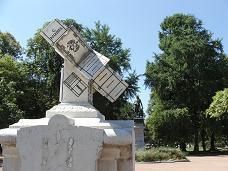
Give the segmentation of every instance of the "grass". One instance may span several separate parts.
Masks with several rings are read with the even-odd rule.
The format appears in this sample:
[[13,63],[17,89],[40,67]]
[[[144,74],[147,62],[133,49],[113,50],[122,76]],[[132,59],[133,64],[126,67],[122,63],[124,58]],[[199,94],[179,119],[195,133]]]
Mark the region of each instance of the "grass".
[[170,148],[161,147],[157,148],[152,148],[148,150],[138,150],[136,151],[136,155],[135,157],[136,161],[140,162],[144,161],[142,162],[160,161],[177,160],[186,160],[185,154],[179,150],[175,148]]

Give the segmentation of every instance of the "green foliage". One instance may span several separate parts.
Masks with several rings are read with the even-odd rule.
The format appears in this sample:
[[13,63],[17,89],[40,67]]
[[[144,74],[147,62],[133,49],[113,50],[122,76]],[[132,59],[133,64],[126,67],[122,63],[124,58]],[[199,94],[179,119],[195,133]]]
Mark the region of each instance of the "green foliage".
[[128,71],[130,68],[130,49],[124,49],[122,46],[122,42],[120,38],[118,38],[114,35],[110,34],[110,29],[107,25],[103,25],[99,22],[94,23],[96,24],[94,29],[90,29],[86,28],[84,33],[83,34],[89,43],[92,49],[93,49],[97,51],[110,59],[109,65],[117,72],[122,75],[123,71]]
[[156,54],[154,62],[147,62],[145,75],[146,77],[145,83],[148,87],[152,88],[162,102],[168,109],[187,108],[189,112],[195,133],[195,144],[198,144],[198,133],[203,117],[202,113],[207,109],[215,92],[223,87],[225,83],[225,57],[223,53],[222,43],[219,39],[214,40],[211,33],[202,26],[202,21],[195,18],[194,16],[181,14],[176,14],[166,18],[161,24],[161,30],[159,33],[159,37],[160,41],[159,46],[162,52],[161,54]]
[[[93,49],[104,55],[110,59],[109,65],[117,72],[121,75],[123,75],[125,71],[130,71],[130,49],[123,49],[121,39],[116,37],[115,35],[110,34],[110,29],[107,25],[103,25],[99,22],[95,22],[95,29],[90,29],[86,28],[83,34],[87,41]],[[106,115],[106,119],[122,119],[133,118],[132,105],[127,102],[127,99],[134,97],[138,91],[139,88],[137,84],[140,77],[134,72],[127,74],[126,81],[129,85],[124,94],[119,97],[116,102],[112,103],[108,101],[105,97],[96,92],[94,94],[94,105],[102,114]],[[124,112],[121,114],[119,113]]]
[[[110,29],[107,25],[103,25],[99,22],[95,22],[95,29],[90,29],[86,28],[83,35],[87,40],[92,48],[110,59],[109,65],[116,71],[121,75],[123,75],[124,71],[130,71],[130,49],[123,49],[121,39],[116,37],[115,35],[110,34]],[[132,105],[126,100],[131,98],[137,94],[139,88],[137,85],[139,78],[135,71],[126,76],[126,82],[130,85],[125,92],[116,102],[112,103],[108,101],[105,97],[96,92],[94,94],[94,105],[102,114],[106,115],[106,119],[124,119],[133,118]]]
[[9,55],[15,58],[19,58],[20,57],[22,53],[22,49],[20,45],[16,40],[13,35],[7,32],[5,33],[0,31],[0,58],[5,55]]
[[22,117],[24,113],[19,107],[18,103],[18,98],[23,95],[23,91],[21,91],[21,83],[23,82],[24,74],[20,63],[18,63],[12,59],[12,57],[5,55],[0,60],[0,128],[4,128],[13,123],[17,121]]
[[133,108],[134,107],[132,103],[128,102],[125,102],[121,107],[119,110],[121,112],[117,113],[116,112],[117,119],[128,120],[132,120],[134,119],[134,115]]
[[202,22],[194,17],[192,16],[180,14],[175,15],[170,17],[167,17],[161,25],[161,31],[159,34],[160,42],[159,46],[163,53],[155,56],[155,61],[151,63],[147,62],[146,73],[146,78],[145,83],[149,86],[154,88],[162,100],[169,101],[179,106],[187,107],[193,112],[201,111],[200,107],[206,109],[209,102],[208,97],[210,98],[214,92],[222,83],[221,79],[223,75],[221,65],[224,59],[221,41],[212,39],[212,33],[202,27]]
[[149,117],[147,121],[147,125],[153,138],[153,139],[162,140],[163,145],[164,144],[172,144],[184,142],[189,142],[191,139],[192,131],[190,128],[192,127],[191,118],[187,108],[177,109],[172,109],[164,110],[157,112],[156,112],[149,116]]
[[213,95],[213,100],[211,104],[210,105],[209,109],[207,110],[207,114],[211,116],[212,117],[220,117],[224,115],[227,115],[228,113],[228,88],[226,88],[222,91],[218,91],[214,97]]
[[176,160],[186,160],[185,154],[179,150],[178,149],[168,148],[160,147],[162,148],[154,148],[147,150],[137,150],[135,156],[136,161],[140,162],[145,161],[143,162],[159,161]]

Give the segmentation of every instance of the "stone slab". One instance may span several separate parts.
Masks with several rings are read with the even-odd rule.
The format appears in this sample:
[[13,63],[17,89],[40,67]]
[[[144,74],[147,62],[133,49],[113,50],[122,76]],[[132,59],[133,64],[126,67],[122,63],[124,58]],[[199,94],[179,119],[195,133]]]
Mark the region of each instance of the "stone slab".
[[94,171],[94,168],[96,168],[96,162],[103,145],[103,137],[104,135],[103,130],[99,129],[77,126],[79,127],[72,126],[74,125],[74,120],[69,119],[62,115],[55,115],[49,122],[48,126],[37,126],[22,128],[18,131],[17,145],[21,156],[21,171],[63,171],[63,170],[70,171]]

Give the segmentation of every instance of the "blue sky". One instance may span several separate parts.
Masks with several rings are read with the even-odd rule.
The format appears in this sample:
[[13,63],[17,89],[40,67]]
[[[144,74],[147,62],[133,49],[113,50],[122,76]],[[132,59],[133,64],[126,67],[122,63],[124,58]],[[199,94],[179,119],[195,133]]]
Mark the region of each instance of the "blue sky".
[[[131,49],[131,65],[133,70],[140,74],[144,73],[145,69],[146,60],[152,61],[153,53],[159,53],[158,43],[158,32],[160,28],[160,24],[166,16],[169,16],[178,13],[192,14],[197,18],[202,20],[205,28],[214,33],[214,38],[221,38],[224,46],[225,53],[228,53],[228,0],[143,0],[0,0],[0,31],[7,31],[14,35],[16,39],[20,42],[23,47],[26,47],[27,40],[33,36],[37,29],[41,27],[47,21],[57,18],[61,19],[72,18],[78,22],[90,28],[94,28],[94,22],[100,20],[102,24],[107,24],[111,29],[111,33],[122,39],[124,47]],[[144,105],[144,109],[146,109],[149,98],[150,90],[144,87],[142,78],[139,83],[141,90],[140,97]]]

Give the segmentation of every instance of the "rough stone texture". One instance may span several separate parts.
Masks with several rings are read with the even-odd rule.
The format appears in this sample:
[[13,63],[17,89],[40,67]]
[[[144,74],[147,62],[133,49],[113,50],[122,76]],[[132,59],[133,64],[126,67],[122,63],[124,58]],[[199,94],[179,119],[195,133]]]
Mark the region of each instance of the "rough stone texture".
[[96,162],[103,145],[103,137],[104,135],[103,130],[99,129],[84,127],[77,127],[73,126],[75,120],[69,119],[62,115],[56,115],[50,119],[48,126],[37,126],[25,128],[20,129],[18,133],[17,145],[20,146],[19,151],[21,155],[21,171],[31,171],[31,167],[33,171],[61,171],[65,170],[72,171],[94,171],[94,168],[96,168]]
[[[187,158],[191,161],[190,162],[186,162],[166,163],[135,163],[136,167],[135,171],[184,171],[182,170],[189,171],[216,171],[214,170],[223,171],[227,171],[228,165],[228,161],[227,163],[228,157],[228,156],[224,156],[226,155],[222,156],[211,156],[193,157],[189,157]],[[0,171],[2,171],[2,169],[0,166]]]
[[76,170],[80,169],[84,171],[90,170],[105,171],[134,171],[134,138],[133,121],[107,121],[96,118],[69,118],[63,115],[55,115],[51,118],[31,119],[22,119],[17,123],[12,125],[7,129],[0,130],[0,142],[3,143],[4,167],[4,171],[40,171],[55,170],[59,171],[70,170]]
[[135,119],[135,124],[134,128],[135,134],[135,143],[136,149],[144,148],[145,144],[144,139],[144,119],[139,119],[136,121]]
[[75,74],[76,72],[77,74],[76,78],[77,77],[82,80],[82,81],[85,85],[89,85],[89,80],[84,77],[78,70],[76,70],[75,66],[67,60],[65,58],[64,61],[64,68],[62,68],[61,75],[60,93],[60,102],[63,103],[75,103],[75,102],[83,104],[84,103],[88,102],[92,102],[92,96],[90,96],[91,92],[91,86],[82,88],[83,91],[79,91],[77,92],[81,95],[80,96],[76,96],[66,85],[65,83],[64,85],[64,80],[66,80],[72,73],[73,70]]
[[79,102],[77,103],[62,103],[53,107],[50,109],[46,111],[46,117],[49,118],[57,114],[61,114],[71,118],[99,118],[103,120],[104,120],[104,116],[98,111],[90,104],[86,102]]
[[2,144],[3,152],[3,157],[4,155],[3,164],[3,171],[19,171],[20,165],[21,167],[20,158],[18,152],[18,150],[15,145],[9,144],[11,145],[7,144],[9,145],[4,144],[3,146]]

